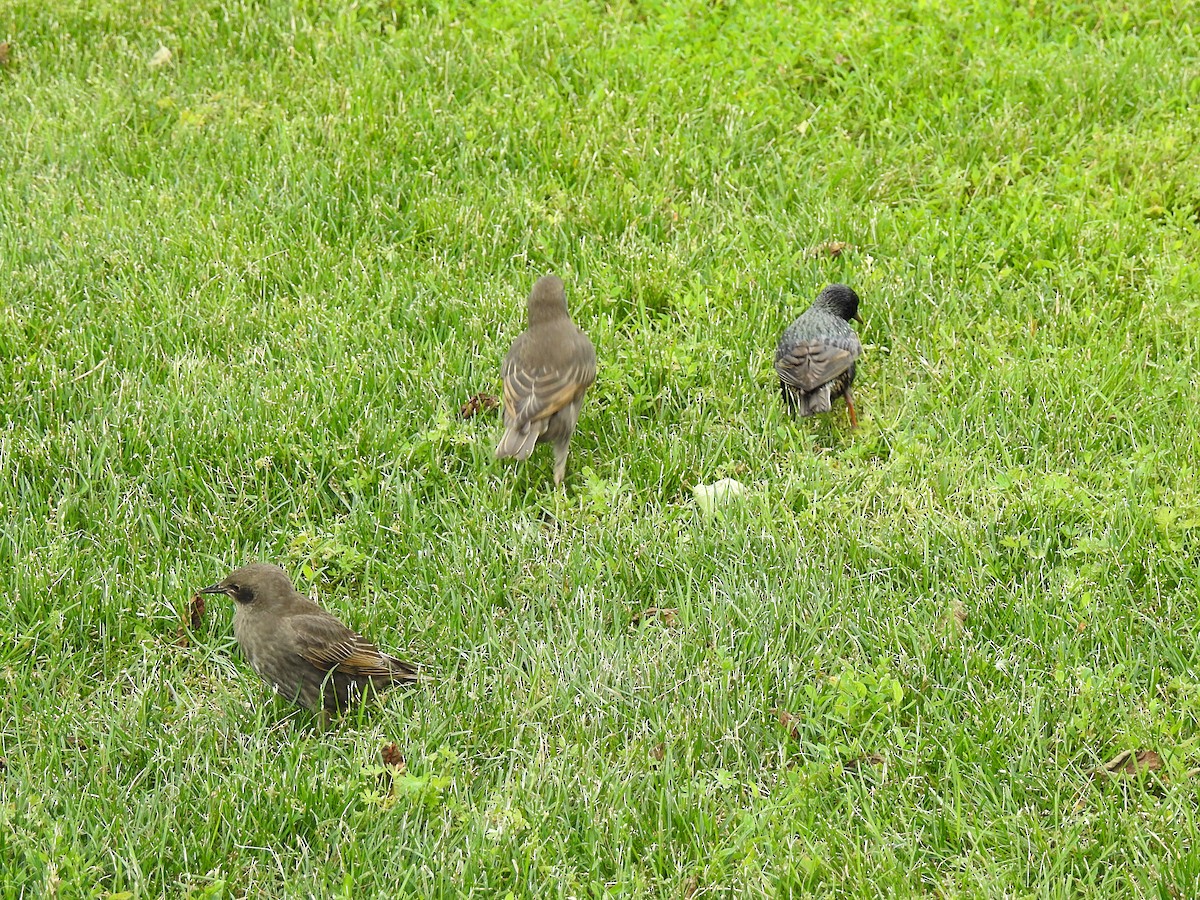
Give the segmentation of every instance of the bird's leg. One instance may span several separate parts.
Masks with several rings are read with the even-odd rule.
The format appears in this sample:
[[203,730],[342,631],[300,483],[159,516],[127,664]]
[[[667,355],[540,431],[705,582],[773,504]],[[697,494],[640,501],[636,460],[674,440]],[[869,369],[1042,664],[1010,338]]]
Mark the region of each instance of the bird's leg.
[[854,429],[858,427],[857,418],[853,402],[853,395],[848,387],[844,394],[851,424],[851,428]]
[[569,433],[566,437],[555,441],[553,445],[555,461],[554,464],[554,481],[556,486],[561,484],[564,480],[571,435]]

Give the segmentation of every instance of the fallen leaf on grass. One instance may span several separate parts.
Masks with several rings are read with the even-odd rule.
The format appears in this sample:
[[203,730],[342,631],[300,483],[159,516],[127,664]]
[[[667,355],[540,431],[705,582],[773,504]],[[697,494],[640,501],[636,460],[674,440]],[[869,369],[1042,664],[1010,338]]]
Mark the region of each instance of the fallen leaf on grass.
[[192,630],[197,630],[201,627],[206,609],[206,603],[203,595],[199,593],[194,593],[191,599],[189,607],[189,614],[190,626]]
[[656,761],[662,761],[665,756],[665,744],[661,742],[650,750],[649,756]]
[[807,254],[812,257],[825,256],[832,258],[837,258],[845,252],[852,252],[856,249],[855,246],[847,242],[839,241],[830,241],[814,246],[808,249]]
[[0,43],[0,67],[6,67],[10,64],[11,58],[10,42],[5,41]]
[[799,717],[779,708],[775,708],[771,712],[777,716],[779,724],[787,730],[789,735],[795,740],[799,740]]
[[1152,772],[1160,770],[1165,766],[1161,756],[1153,750],[1143,750],[1139,751],[1125,750],[1114,757],[1103,765],[1091,771],[1092,777],[1113,777],[1125,775],[1136,775],[1142,772]]
[[882,756],[877,753],[872,753],[847,760],[842,763],[844,771],[853,772],[869,767],[882,765],[884,761]]
[[176,628],[176,645],[187,648],[190,644],[189,633],[200,629],[203,623],[203,618],[206,607],[205,599],[201,594],[196,593],[191,596],[188,608],[187,618]]
[[631,620],[631,626],[636,627],[643,623],[654,620],[669,628],[677,627],[679,623],[677,608],[661,608],[651,607],[639,614],[635,614]]
[[391,742],[381,747],[380,753],[383,764],[390,769],[394,769],[396,774],[403,774],[406,770],[406,761],[398,746],[395,742]]
[[465,420],[470,419],[480,412],[486,412],[499,408],[499,400],[494,396],[484,393],[477,393],[468,399],[468,400],[461,408],[461,417]]
[[380,755],[383,765],[382,770],[376,770],[379,787],[385,797],[394,799],[398,780],[408,777],[406,760],[395,742],[390,742],[380,747]]
[[[1126,779],[1132,777],[1136,778],[1147,773],[1160,772],[1164,769],[1164,761],[1158,753],[1152,750],[1125,750],[1115,756],[1103,765],[1091,770],[1087,773],[1093,780]],[[1088,791],[1083,790],[1073,807],[1075,813],[1079,813],[1086,807]],[[1162,771],[1154,785],[1160,787],[1167,781],[1166,773]],[[1200,769],[1194,769],[1185,774],[1185,778],[1191,778],[1200,775]]]
[[944,612],[939,629],[950,634],[961,634],[965,629],[969,616],[967,608],[961,600],[955,598]]

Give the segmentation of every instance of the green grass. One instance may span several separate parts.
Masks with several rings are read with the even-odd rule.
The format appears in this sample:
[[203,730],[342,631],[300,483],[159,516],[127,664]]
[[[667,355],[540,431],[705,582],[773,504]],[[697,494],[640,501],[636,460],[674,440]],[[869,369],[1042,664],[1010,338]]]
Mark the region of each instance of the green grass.
[[[482,896],[1193,897],[1200,889],[1196,766],[1200,765],[1200,487],[1200,271],[1200,46],[1197,2],[729,2],[499,3],[0,0],[0,35],[13,43],[0,88],[0,897],[369,897]],[[304,589],[390,650],[435,668],[433,683],[387,697],[329,729],[270,695],[234,649],[228,607],[215,603],[186,647],[176,640],[191,592],[251,558],[281,562]],[[596,343],[601,375],[586,401],[563,492],[553,490],[549,449],[522,467],[495,462],[496,417],[457,418],[470,394],[499,391],[499,366],[536,276],[562,275],[574,317]],[[784,415],[770,367],[776,336],[828,281],[850,282],[864,299],[857,432],[838,415],[793,423]],[[1125,748],[1157,750],[1167,767],[1146,779],[1094,780],[1091,770]],[[698,512],[690,489],[725,476],[747,484],[747,502],[712,518]],[[408,773],[389,779],[378,751],[396,741]],[[808,251],[834,239],[854,245],[836,259]]]

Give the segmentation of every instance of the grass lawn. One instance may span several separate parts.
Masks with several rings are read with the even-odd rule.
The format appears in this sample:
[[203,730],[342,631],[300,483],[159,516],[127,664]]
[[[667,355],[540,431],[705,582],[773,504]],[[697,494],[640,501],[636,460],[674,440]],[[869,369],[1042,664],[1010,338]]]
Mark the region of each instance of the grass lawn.
[[[708,896],[1189,898],[1200,892],[1200,572],[1200,270],[1200,2],[787,2],[437,3],[418,0],[0,0],[0,267],[0,897],[701,897]],[[393,653],[431,667],[432,683],[391,694],[330,727],[269,694],[233,646],[229,604],[213,600],[196,629],[182,627],[192,592],[252,558],[282,563],[300,588]],[[601,365],[571,451],[565,491],[553,489],[549,448],[521,466],[494,461],[498,416],[458,416],[473,393],[499,393],[499,360],[524,323],[524,300],[538,275],[562,276],[573,316],[594,340]],[[779,333],[829,281],[849,282],[863,298],[856,432],[844,414],[789,421],[770,364]],[[691,489],[730,476],[747,486],[742,502],[705,515]],[[1137,774],[1099,777],[1095,770],[1124,750],[1153,751]],[[385,768],[379,751],[393,741],[406,766]]]

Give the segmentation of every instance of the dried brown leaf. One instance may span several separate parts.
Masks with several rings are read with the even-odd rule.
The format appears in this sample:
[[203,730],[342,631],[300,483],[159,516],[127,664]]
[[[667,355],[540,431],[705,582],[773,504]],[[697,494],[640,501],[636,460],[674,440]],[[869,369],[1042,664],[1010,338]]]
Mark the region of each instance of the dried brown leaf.
[[494,396],[484,393],[477,393],[468,399],[466,403],[461,407],[461,417],[465,420],[470,419],[479,413],[493,410],[499,408],[499,400]]
[[1136,756],[1136,765],[1137,769],[1143,769],[1149,771],[1157,771],[1164,768],[1164,761],[1158,753],[1152,750],[1147,750],[1143,751],[1139,751]]
[[388,767],[396,770],[396,774],[402,774],[406,769],[406,761],[398,746],[395,742],[390,742],[381,747],[380,753],[383,764]]
[[650,757],[656,761],[662,761],[665,756],[665,744],[661,742],[650,750]]
[[206,609],[206,604],[204,596],[199,593],[195,593],[191,598],[189,606],[190,620],[190,626],[192,630],[198,630],[202,624]]
[[683,899],[688,900],[696,894],[699,888],[699,881],[698,877],[693,875],[688,877],[683,883],[681,887]]
[[843,762],[843,767],[846,772],[853,772],[865,768],[873,766],[878,766],[883,764],[883,757],[877,753],[873,753],[853,758]]
[[0,42],[0,67],[8,67],[11,61],[11,49],[9,41]]
[[648,623],[654,620],[669,628],[677,627],[679,623],[678,608],[664,608],[650,607],[639,614],[635,614],[631,620],[631,625],[635,627],[643,623]]
[[1092,770],[1093,777],[1108,777],[1136,775],[1142,772],[1152,772],[1161,770],[1164,766],[1161,756],[1153,750],[1143,750],[1139,751],[1125,750],[1115,756],[1102,766]]
[[969,613],[965,604],[960,599],[955,599],[943,611],[937,627],[939,632],[953,637],[959,635],[965,630],[969,617]]
[[826,256],[830,258],[837,258],[845,252],[852,252],[857,248],[848,242],[840,241],[829,241],[809,248],[808,255],[812,257]]
[[790,736],[794,739],[799,740],[799,726],[800,718],[780,708],[776,708],[771,711],[776,716],[780,725],[785,728]]
[[182,624],[179,624],[176,629],[175,644],[182,648],[187,648],[190,644],[190,640],[188,630],[186,626]]

